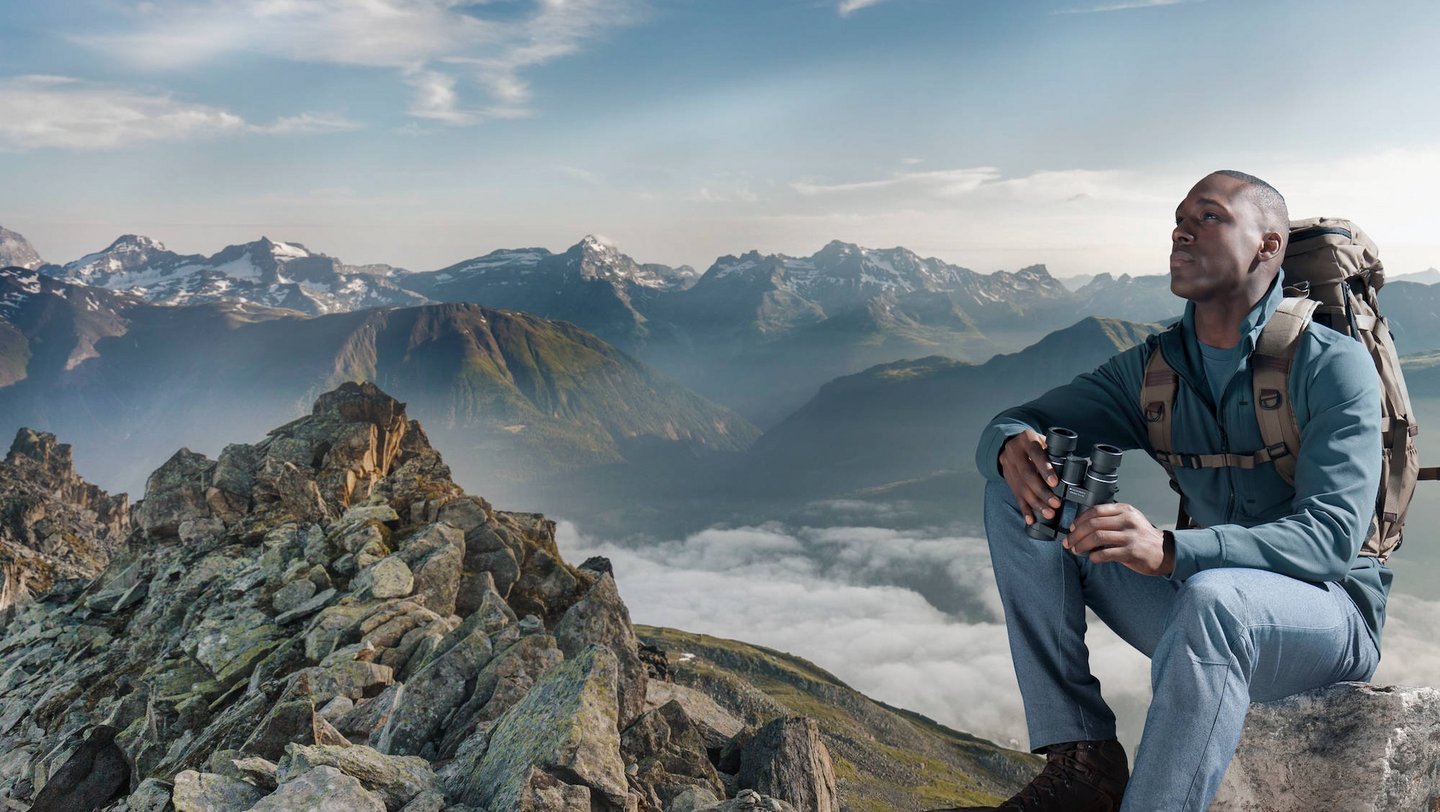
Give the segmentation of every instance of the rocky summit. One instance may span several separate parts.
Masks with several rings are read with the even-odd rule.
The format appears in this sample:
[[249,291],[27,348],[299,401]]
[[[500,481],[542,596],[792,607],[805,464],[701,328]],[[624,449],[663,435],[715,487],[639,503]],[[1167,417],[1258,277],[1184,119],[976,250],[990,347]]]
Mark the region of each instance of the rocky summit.
[[80,478],[74,470],[70,445],[58,443],[53,434],[21,428],[0,467],[0,627],[14,615],[16,609],[55,587],[79,587],[100,574],[129,530],[128,497],[124,494],[111,496]]
[[[48,436],[23,432],[5,465],[50,483],[45,519],[20,523],[59,561],[57,534],[101,540],[124,535],[105,570],[91,581],[67,580],[18,610],[0,633],[0,809],[39,812],[84,810],[206,812],[309,809],[426,812],[604,812],[841,809],[832,762],[813,720],[782,715],[761,726],[718,730],[704,705],[648,688],[666,685],[666,658],[638,641],[605,560],[571,566],[557,552],[553,523],[538,515],[505,512],[462,492],[421,428],[399,403],[370,384],[347,384],[318,398],[311,414],[277,429],[255,445],[229,445],[213,460],[182,448],[152,474],[127,526],[123,497],[108,497],[73,478],[67,449]],[[89,525],[49,512],[52,504],[70,505]],[[15,500],[6,495],[6,534],[12,533]]]

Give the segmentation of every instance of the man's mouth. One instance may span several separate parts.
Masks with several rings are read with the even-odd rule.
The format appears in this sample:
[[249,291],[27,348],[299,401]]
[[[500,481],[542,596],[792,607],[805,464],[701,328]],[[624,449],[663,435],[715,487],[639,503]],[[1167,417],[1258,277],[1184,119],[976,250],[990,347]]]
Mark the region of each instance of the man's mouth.
[[1187,252],[1180,250],[1172,250],[1170,257],[1170,264],[1173,269],[1178,264],[1188,263],[1193,261],[1193,257]]

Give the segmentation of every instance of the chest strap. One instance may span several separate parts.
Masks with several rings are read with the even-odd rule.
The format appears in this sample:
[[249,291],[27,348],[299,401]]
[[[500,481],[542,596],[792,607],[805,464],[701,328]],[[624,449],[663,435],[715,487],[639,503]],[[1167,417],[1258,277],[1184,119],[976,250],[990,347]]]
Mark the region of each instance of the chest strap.
[[[1172,489],[1180,492],[1175,474],[1177,469],[1199,469],[1233,467],[1249,470],[1270,463],[1287,483],[1293,484],[1299,443],[1299,430],[1288,395],[1289,369],[1300,339],[1318,303],[1309,299],[1286,298],[1267,323],[1251,359],[1253,401],[1264,447],[1252,453],[1223,453],[1193,454],[1176,452],[1173,448],[1173,413],[1180,378],[1165,359],[1158,339],[1147,361],[1141,394],[1141,403],[1152,453],[1170,477]],[[1182,505],[1177,527],[1192,526],[1182,495]]]

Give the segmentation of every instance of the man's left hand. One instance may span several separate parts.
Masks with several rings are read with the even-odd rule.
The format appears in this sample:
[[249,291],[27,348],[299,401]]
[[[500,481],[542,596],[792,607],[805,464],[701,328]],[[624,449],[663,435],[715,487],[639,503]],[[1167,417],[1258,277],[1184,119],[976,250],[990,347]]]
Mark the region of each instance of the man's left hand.
[[1078,516],[1063,544],[1065,548],[1077,554],[1087,555],[1091,563],[1119,563],[1143,575],[1154,576],[1167,576],[1174,570],[1174,551],[1166,542],[1161,530],[1153,526],[1139,510],[1130,505],[1122,503],[1106,503],[1087,509]]

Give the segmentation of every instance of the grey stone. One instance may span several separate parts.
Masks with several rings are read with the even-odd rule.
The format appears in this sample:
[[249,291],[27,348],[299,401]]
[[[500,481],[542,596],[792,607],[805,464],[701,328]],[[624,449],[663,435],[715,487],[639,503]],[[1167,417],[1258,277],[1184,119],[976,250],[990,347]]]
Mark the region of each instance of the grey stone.
[[701,735],[706,748],[719,750],[744,729],[744,723],[705,694],[688,686],[652,679],[647,682],[646,708],[657,708],[671,701],[678,702]]
[[839,812],[840,808],[833,765],[826,747],[820,738],[818,724],[814,719],[799,717],[780,717],[762,726],[742,749],[739,786],[784,800],[799,808],[819,812]]
[[722,797],[724,793],[724,785],[708,757],[703,739],[678,702],[673,701],[661,707],[646,712],[622,734],[622,750],[629,757],[638,760],[627,769],[639,784],[647,788],[665,806],[690,787],[699,787]]
[[343,515],[341,521],[349,522],[354,521],[363,522],[367,521],[392,522],[398,522],[400,518],[397,512],[387,504],[366,504],[349,507]]
[[307,577],[289,582],[274,594],[271,601],[272,607],[277,614],[283,614],[297,608],[313,597],[317,591],[317,585]]
[[235,779],[220,775],[186,770],[175,775],[172,802],[176,812],[245,812],[265,794],[255,786]]
[[444,796],[437,791],[427,790],[418,795],[402,808],[399,812],[441,812],[447,808]]
[[392,812],[401,808],[423,792],[435,790],[436,778],[427,761],[418,757],[385,755],[367,746],[357,745],[342,747],[316,745],[310,746],[292,744],[287,747],[287,755],[280,763],[276,777],[284,783],[320,766],[334,767],[359,780],[366,789],[375,793]]
[[172,808],[170,804],[172,793],[170,786],[155,778],[145,778],[125,800],[129,812],[163,812]]
[[424,744],[438,733],[444,720],[466,699],[468,687],[472,687],[476,676],[492,657],[493,648],[483,626],[483,616],[476,612],[460,627],[470,633],[452,644],[417,672],[408,682],[397,713],[393,715],[377,741],[378,750],[388,753],[419,754]]
[[187,520],[211,517],[211,509],[206,497],[215,463],[204,456],[182,448],[151,474],[146,483],[145,497],[136,507],[135,518],[139,526],[152,538],[177,537],[180,525]]
[[611,805],[624,808],[628,792],[616,722],[615,693],[618,669],[614,655],[603,646],[592,646],[552,670],[499,719],[489,737],[489,743],[478,766],[458,758],[440,771],[448,799],[492,809],[520,810],[532,802],[533,783],[545,774],[563,776],[601,794]]
[[410,595],[414,587],[414,577],[410,569],[399,556],[387,556],[360,572],[351,584],[351,591],[358,594],[367,593],[378,599],[396,598]]
[[698,787],[692,787],[683,791],[673,799],[670,805],[665,808],[666,812],[702,812],[718,805],[721,801],[712,791]]
[[358,780],[333,767],[321,766],[279,786],[276,791],[263,798],[251,807],[251,812],[334,812],[386,812],[386,806],[377,796],[366,791]]
[[620,729],[626,729],[643,711],[646,697],[647,674],[638,652],[638,642],[633,631],[628,610],[621,599],[611,573],[606,573],[599,577],[582,599],[569,608],[562,617],[554,632],[557,643],[567,657],[572,657],[589,644],[599,644],[608,647],[616,656],[620,668],[617,701]]
[[328,604],[337,594],[337,590],[332,588],[325,590],[299,605],[276,616],[275,621],[276,626],[283,626],[313,614],[325,608]]
[[1251,705],[1239,748],[1211,808],[1215,812],[1286,812],[1324,809],[1351,812],[1380,812],[1384,810],[1431,810],[1440,798],[1440,692],[1433,688],[1377,687],[1361,683],[1343,683],[1270,702]]
[[455,613],[463,567],[464,547],[463,534],[448,524],[434,524],[408,539],[399,553],[413,572],[415,600],[440,615],[447,616]]

